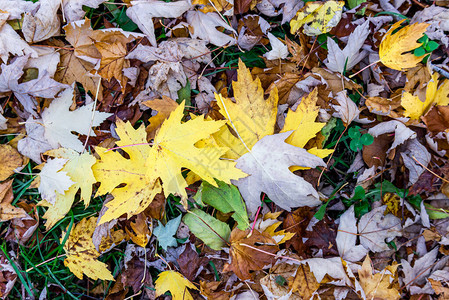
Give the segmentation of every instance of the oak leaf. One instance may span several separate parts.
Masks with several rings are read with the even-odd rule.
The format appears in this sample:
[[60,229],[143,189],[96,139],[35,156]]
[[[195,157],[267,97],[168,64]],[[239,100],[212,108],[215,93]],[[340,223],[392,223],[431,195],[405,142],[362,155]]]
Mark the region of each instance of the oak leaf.
[[188,280],[181,274],[172,270],[168,270],[170,271],[165,271],[159,274],[158,278],[155,282],[156,293],[156,297],[163,295],[163,294],[169,290],[172,295],[173,300],[194,300],[188,289],[193,289],[198,290],[198,288]]
[[96,161],[95,157],[86,152],[81,154],[71,149],[60,148],[48,151],[44,154],[60,159],[63,159],[67,161],[60,172],[65,172],[68,177],[74,182],[69,188],[69,189],[62,193],[58,191],[56,194],[54,202],[44,200],[38,203],[39,205],[49,207],[43,217],[48,220],[45,225],[47,230],[49,229],[67,214],[71,208],[76,194],[80,188],[81,190],[80,200],[84,201],[86,208],[89,204],[92,192],[92,186],[96,181],[91,168]]
[[[279,249],[273,238],[268,233],[262,233],[256,230],[253,230],[250,236],[251,229],[242,231],[235,227],[231,233],[231,237],[230,239],[231,245],[230,249],[231,263],[225,265],[223,272],[233,271],[241,280],[251,279],[250,271],[256,271],[262,269],[275,261],[275,255]],[[267,254],[267,252],[272,254]]]
[[416,56],[412,53],[405,53],[416,49],[422,45],[416,41],[421,38],[429,24],[423,23],[417,23],[405,26],[405,27],[395,32],[401,25],[405,19],[403,19],[393,24],[393,25],[383,38],[379,48],[379,56],[382,63],[391,69],[400,70],[407,68],[413,68],[422,60],[422,56]]
[[270,200],[285,210],[290,211],[292,207],[307,206],[316,206],[321,204],[318,194],[311,184],[306,181],[301,177],[294,174],[288,168],[294,166],[308,167],[313,168],[319,166],[325,166],[324,162],[321,158],[309,153],[304,149],[287,144],[285,141],[290,135],[291,131],[287,132],[266,136],[257,143],[250,152],[239,158],[236,166],[246,173],[251,174],[247,177],[233,182],[239,189],[246,202],[249,211],[253,216],[260,205],[260,195],[262,192],[266,193]]
[[[92,279],[115,280],[111,273],[107,268],[106,264],[97,260],[100,254],[96,249],[92,241],[92,236],[96,225],[97,219],[95,216],[90,218],[84,218],[77,224],[73,227],[63,247],[67,255],[64,261],[64,265],[69,268],[73,274],[80,279],[82,279],[84,274]],[[66,238],[67,232],[63,232],[61,238],[61,244]]]
[[290,21],[291,33],[294,34],[304,25],[304,33],[310,36],[314,36],[329,32],[334,27],[338,24],[341,18],[344,1],[328,1],[324,2],[316,1],[314,2],[307,2],[305,6],[297,12],[295,17]]

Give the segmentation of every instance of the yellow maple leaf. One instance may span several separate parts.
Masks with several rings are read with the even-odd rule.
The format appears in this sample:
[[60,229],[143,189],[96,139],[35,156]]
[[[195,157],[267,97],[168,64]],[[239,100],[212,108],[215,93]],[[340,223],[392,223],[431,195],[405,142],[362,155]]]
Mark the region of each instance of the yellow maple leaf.
[[303,8],[297,12],[296,16],[290,21],[291,33],[294,34],[304,25],[304,32],[306,35],[313,36],[323,34],[328,32],[337,25],[341,18],[342,11],[345,1],[329,1],[323,2],[318,1],[314,2],[307,2]]
[[[122,150],[128,154],[129,159],[127,159],[117,152],[111,151],[101,147],[96,147],[95,149],[100,158],[92,168],[95,177],[101,184],[97,192],[96,196],[103,195],[110,192],[114,199],[105,204],[109,208],[101,218],[99,224],[107,222],[117,218],[126,213],[129,217],[136,215],[145,210],[152,201],[157,193],[161,192],[160,182],[151,177],[146,176],[147,170],[144,163],[150,154],[151,149],[146,140],[146,132],[143,126],[135,130],[129,122],[128,124],[118,119],[116,131],[121,140],[115,143],[120,147],[124,147]],[[123,187],[117,187],[123,184],[127,185]]]
[[163,95],[161,99],[149,100],[141,103],[158,112],[155,116],[152,116],[148,121],[151,123],[147,126],[146,130],[149,135],[149,140],[155,137],[156,132],[160,127],[164,121],[168,118],[171,112],[175,110],[178,105],[177,102],[168,97]]
[[170,271],[165,271],[159,274],[158,278],[155,282],[156,296],[157,297],[163,294],[169,290],[172,296],[173,300],[194,300],[187,288],[198,290],[199,289],[181,274],[172,270],[168,270]]
[[413,95],[408,92],[404,92],[401,99],[401,104],[405,109],[404,115],[412,119],[417,120],[422,116],[434,105],[449,105],[449,80],[445,80],[443,84],[439,84],[438,77],[439,77],[438,73],[434,73],[430,81],[428,82],[426,92],[426,98],[424,102],[420,100],[418,96]]
[[56,199],[54,205],[44,200],[40,201],[37,205],[48,207],[48,209],[42,218],[48,219],[45,225],[47,230],[54,226],[56,222],[63,218],[70,210],[74,201],[76,193],[81,189],[81,193],[80,200],[84,201],[86,208],[89,204],[92,193],[92,185],[97,181],[94,176],[91,168],[95,164],[96,160],[95,157],[87,153],[80,154],[72,149],[60,148],[59,149],[49,150],[44,154],[54,157],[68,160],[60,171],[66,173],[74,183],[64,194],[56,193]]
[[[67,255],[64,261],[64,265],[69,268],[74,275],[80,279],[83,279],[83,274],[94,280],[98,279],[107,280],[114,280],[114,279],[111,273],[107,268],[106,264],[97,260],[100,255],[100,253],[96,250],[92,240],[92,236],[96,227],[97,217],[83,218],[77,225],[73,227],[68,238],[63,247]],[[67,233],[63,231],[61,238],[61,243],[64,241]]]
[[278,96],[277,89],[272,90],[267,100],[264,99],[264,92],[259,79],[253,80],[250,72],[241,60],[239,61],[238,78],[233,84],[235,102],[220,95],[216,95],[216,99],[220,109],[220,113],[227,118],[229,127],[233,129],[238,135],[238,137],[234,137],[226,130],[221,131],[221,134],[213,135],[219,145],[228,147],[232,150],[228,154],[228,158],[237,158],[248,152],[264,136],[273,134],[277,113]]
[[421,38],[429,25],[425,23],[417,23],[406,26],[393,34],[394,31],[398,29],[404,20],[400,20],[393,25],[383,38],[379,48],[380,61],[389,68],[397,70],[401,70],[405,68],[413,68],[422,60],[423,56],[418,57],[411,53],[406,53],[415,49],[421,46],[421,44],[416,42],[420,38]]
[[[306,97],[302,98],[301,102],[298,106],[295,111],[289,110],[285,119],[284,127],[281,132],[285,132],[293,130],[293,132],[286,141],[287,143],[297,147],[304,148],[309,140],[315,137],[318,132],[324,127],[325,123],[315,122],[319,112],[319,106],[316,105],[318,99],[317,94],[317,89],[315,89]],[[319,149],[315,147],[308,150],[308,152],[317,156],[323,158],[331,154],[334,150],[326,149]],[[298,167],[291,167],[290,170],[294,171],[300,169],[305,169]]]
[[362,268],[358,270],[360,284],[366,296],[366,299],[400,299],[399,285],[395,279],[397,269],[399,265],[395,264],[388,266],[382,271],[378,273],[373,274],[372,262],[368,255],[367,255],[362,265]]
[[244,177],[248,175],[236,168],[233,161],[220,159],[229,149],[226,147],[217,147],[212,144],[202,145],[205,147],[196,147],[195,144],[199,141],[207,138],[222,127],[226,121],[205,121],[203,115],[181,124],[184,108],[184,101],[171,113],[169,117],[162,125],[155,137],[146,162],[147,176],[155,179],[160,178],[166,195],[172,194],[180,196],[182,201],[186,205],[187,195],[185,190],[187,184],[181,173],[181,168],[187,168],[212,185],[217,186],[215,179],[230,183],[230,179],[236,179]]

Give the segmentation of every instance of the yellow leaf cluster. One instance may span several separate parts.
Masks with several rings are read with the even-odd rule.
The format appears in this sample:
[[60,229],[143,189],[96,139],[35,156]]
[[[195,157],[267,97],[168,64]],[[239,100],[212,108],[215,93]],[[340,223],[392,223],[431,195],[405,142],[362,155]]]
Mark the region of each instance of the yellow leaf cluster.
[[429,25],[425,23],[417,23],[406,26],[396,32],[395,31],[400,27],[404,20],[401,20],[396,22],[385,35],[379,47],[379,54],[381,62],[388,67],[392,69],[399,70],[406,68],[413,68],[422,60],[422,56],[418,57],[411,53],[407,53],[421,46],[421,44],[416,41],[421,38]]
[[165,292],[170,291],[173,300],[194,300],[187,288],[198,290],[198,288],[182,275],[175,271],[171,270],[169,271],[165,271],[159,274],[158,278],[155,283],[156,293],[156,297],[164,294]]

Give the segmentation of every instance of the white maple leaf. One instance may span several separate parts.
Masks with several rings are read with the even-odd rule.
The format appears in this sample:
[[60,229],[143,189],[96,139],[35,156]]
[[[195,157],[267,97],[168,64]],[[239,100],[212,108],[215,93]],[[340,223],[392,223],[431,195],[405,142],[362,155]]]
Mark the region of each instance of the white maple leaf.
[[356,225],[357,221],[355,217],[354,210],[354,206],[351,206],[340,218],[340,222],[337,233],[336,240],[338,251],[340,255],[343,259],[348,261],[355,262],[359,261],[365,257],[368,252],[368,250],[361,245],[356,245],[357,237],[357,227]]
[[198,11],[188,11],[186,15],[187,23],[193,28],[190,31],[192,38],[198,38],[220,47],[226,45],[233,45],[237,42],[234,36],[230,36],[216,29],[216,27],[222,27],[227,30],[231,31],[235,36],[237,35],[236,31],[228,24],[217,14],[215,12],[211,12],[206,14],[202,12]]
[[336,111],[337,112],[333,115],[340,118],[346,125],[348,125],[359,116],[360,112],[357,106],[347,95],[346,91],[342,91],[337,94],[336,99],[339,105],[331,105]]
[[321,158],[309,153],[304,149],[287,144],[285,141],[293,131],[265,136],[254,145],[250,152],[240,157],[237,161],[236,167],[250,175],[242,179],[233,182],[239,189],[247,205],[249,212],[254,215],[261,203],[260,198],[262,191],[276,204],[285,210],[290,211],[292,207],[309,206],[316,206],[321,204],[318,194],[311,184],[306,181],[301,177],[294,174],[289,170],[289,166],[300,166],[314,168],[318,166],[325,166],[324,162]]
[[358,224],[358,230],[360,238],[360,243],[367,249],[374,252],[379,252],[391,249],[385,244],[397,236],[401,236],[401,223],[400,219],[390,213],[386,215],[383,214],[388,206],[384,205],[372,210],[368,213],[362,216]]
[[326,65],[330,70],[335,72],[342,73],[346,70],[346,71],[350,70],[357,64],[367,55],[367,51],[363,50],[361,53],[360,50],[364,43],[369,33],[369,19],[362,24],[356,27],[356,29],[349,36],[347,44],[343,50],[341,50],[336,42],[332,38],[328,37],[327,41],[328,51],[328,55]]
[[152,18],[156,17],[173,18],[177,18],[192,7],[191,1],[185,1],[167,2],[156,0],[142,0],[138,1],[131,1],[131,7],[126,10],[127,15],[139,28],[143,33],[147,35],[148,39],[153,46],[157,45]]
[[29,12],[35,9],[35,8],[38,4],[39,3],[34,3],[30,1],[16,0],[0,0],[0,8],[3,12],[8,14],[8,20],[12,20],[21,19],[24,12]]
[[52,204],[54,204],[56,200],[56,192],[62,194],[71,187],[74,183],[67,174],[67,172],[59,172],[64,166],[68,159],[53,158],[55,159],[48,159],[44,166],[39,174],[40,178],[40,182],[38,190],[41,195],[43,199]]
[[6,23],[1,26],[0,31],[0,57],[5,64],[8,60],[9,54],[12,54],[16,56],[29,55],[33,57],[37,57],[37,54],[34,49],[31,48],[10,25]]
[[264,55],[268,60],[285,59],[288,55],[289,54],[287,46],[283,43],[276,37],[272,34],[268,32],[268,36],[272,50],[264,54]]
[[43,111],[42,116],[42,122],[45,129],[44,135],[49,144],[54,148],[61,147],[72,149],[79,152],[83,151],[83,145],[76,135],[72,134],[72,132],[76,132],[80,134],[86,135],[90,133],[91,136],[96,136],[91,127],[99,126],[106,118],[112,115],[111,113],[99,112],[92,113],[94,102],[72,111],[68,110],[72,104],[72,100],[74,95],[74,90],[73,85],[70,87],[63,91],[59,97],[54,99],[48,108]]
[[44,136],[45,130],[41,124],[42,120],[40,119],[35,120],[30,116],[26,122],[25,127],[27,135],[26,137],[18,141],[18,151],[23,155],[31,159],[38,164],[42,164],[41,154],[48,150],[53,149],[53,148],[47,141]]

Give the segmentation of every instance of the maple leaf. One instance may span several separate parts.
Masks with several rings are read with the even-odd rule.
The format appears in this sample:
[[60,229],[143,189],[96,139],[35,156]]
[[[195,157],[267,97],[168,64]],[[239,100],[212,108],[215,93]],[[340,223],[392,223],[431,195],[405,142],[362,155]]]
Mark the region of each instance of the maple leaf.
[[362,24],[356,27],[356,29],[349,36],[348,41],[344,49],[342,51],[338,46],[338,44],[330,37],[327,38],[328,56],[327,58],[328,60],[325,64],[329,70],[340,73],[342,73],[345,71],[349,71],[365,57],[368,52],[364,50],[361,52],[359,52],[365,41],[369,33],[369,25],[370,21],[368,20]]
[[344,1],[331,1],[321,2],[317,1],[315,2],[307,2],[304,7],[297,12],[295,18],[290,21],[291,33],[294,34],[304,25],[304,33],[310,36],[314,36],[329,32],[334,27],[339,23],[342,13],[342,9],[344,5]]
[[346,91],[342,91],[337,94],[336,99],[338,103],[338,105],[332,105],[332,106],[336,111],[338,116],[345,124],[347,126],[359,116],[360,112],[356,104],[347,96],[347,92]]
[[423,56],[416,56],[412,53],[405,53],[413,50],[421,46],[421,44],[416,42],[424,33],[429,25],[425,23],[417,23],[405,26],[405,27],[395,32],[401,25],[405,19],[403,19],[393,24],[393,25],[383,38],[379,48],[379,56],[382,63],[391,69],[400,70],[407,68],[413,68],[422,60]]
[[287,144],[285,141],[290,135],[291,131],[287,132],[266,136],[257,143],[250,152],[239,158],[236,166],[244,172],[250,174],[250,176],[233,182],[239,189],[246,202],[249,211],[253,216],[260,205],[260,195],[262,192],[266,193],[270,200],[285,210],[290,211],[292,207],[307,206],[316,206],[321,204],[318,194],[311,184],[290,171],[288,167],[295,166],[310,167],[325,166],[324,162],[321,158],[309,153],[304,149]]
[[49,159],[42,168],[39,174],[40,181],[38,190],[42,198],[48,202],[54,205],[56,200],[56,193],[64,194],[64,192],[70,188],[74,183],[67,174],[67,172],[61,171],[64,165],[67,161],[67,159],[57,158]]
[[163,295],[165,292],[169,291],[172,295],[173,300],[194,300],[188,289],[193,289],[198,290],[198,288],[188,280],[181,274],[172,270],[168,270],[170,271],[165,271],[160,273],[157,280],[155,282],[156,293],[156,297]]
[[149,135],[150,139],[154,138],[156,132],[161,126],[165,120],[169,117],[170,113],[174,111],[178,106],[177,102],[166,96],[162,96],[162,99],[158,99],[150,100],[143,102],[142,104],[149,107],[153,110],[156,110],[158,113],[154,116],[152,116],[148,121],[151,123],[147,126],[146,130]]
[[181,222],[182,215],[179,215],[179,216],[167,222],[168,223],[164,226],[159,220],[158,222],[159,226],[154,229],[153,233],[157,238],[159,243],[163,249],[167,251],[167,247],[172,246],[170,247],[175,247],[177,246],[177,242],[176,238],[173,237],[176,233]]
[[[102,85],[98,86],[100,79],[91,74],[91,71],[94,70],[96,62],[102,57],[95,46],[93,41],[90,37],[93,31],[91,27],[91,23],[89,19],[85,19],[76,22],[70,23],[63,27],[66,33],[66,39],[74,48],[74,50],[60,49],[60,67],[55,75],[55,79],[63,83],[72,84],[76,81],[81,83],[87,91],[90,91],[93,95],[97,95],[97,87],[98,89],[98,99],[102,100],[103,96],[102,89]],[[59,45],[56,41],[56,46],[62,46],[63,44]]]
[[439,74],[435,72],[430,80],[427,85],[425,97],[425,102],[421,101],[419,97],[412,94],[408,92],[403,93],[401,101],[401,105],[405,108],[404,115],[414,120],[419,120],[421,116],[425,115],[430,109],[434,105],[444,106],[449,104],[449,80],[445,80],[441,85],[438,80]]
[[192,4],[188,1],[165,2],[158,0],[150,0],[148,1],[132,1],[131,6],[126,11],[127,16],[135,23],[136,23],[140,30],[146,35],[152,46],[156,47],[157,45],[156,37],[154,31],[153,18],[177,18],[192,7]]
[[6,23],[0,26],[0,57],[5,64],[8,60],[9,54],[20,56],[24,56],[31,55],[31,57],[37,57],[37,53],[28,43],[23,40],[20,36],[10,25]]
[[53,202],[46,200],[39,202],[38,205],[49,207],[43,217],[48,220],[45,225],[47,230],[53,226],[69,212],[74,201],[76,193],[81,189],[81,193],[80,200],[84,200],[86,208],[89,204],[92,192],[92,186],[96,181],[91,168],[96,161],[95,157],[86,152],[81,154],[71,149],[60,148],[48,151],[45,154],[56,158],[65,160],[67,161],[62,169],[58,173],[64,172],[75,183],[64,192],[57,191]]
[[13,206],[12,203],[14,198],[13,193],[12,187],[13,179],[0,183],[0,221],[3,222],[8,221],[15,218],[23,218],[28,216],[25,210],[21,208]]
[[239,179],[247,175],[235,167],[235,162],[220,159],[223,154],[227,152],[228,148],[208,146],[201,148],[195,147],[196,143],[201,140],[207,138],[213,133],[217,131],[224,125],[225,121],[205,121],[203,115],[194,119],[181,124],[181,120],[183,116],[184,102],[171,113],[169,118],[164,122],[154,138],[153,145],[146,160],[147,176],[155,179],[160,178],[166,195],[171,194],[180,196],[185,206],[186,204],[187,195],[185,189],[187,184],[181,173],[181,168],[184,167],[190,170],[213,186],[217,186],[215,179],[230,183],[230,179]]
[[101,3],[106,2],[106,0],[62,0],[62,7],[67,24],[68,23],[75,21],[77,21],[82,19],[86,13],[83,9],[83,5],[84,6],[92,8],[98,8]]
[[22,31],[26,41],[29,43],[34,43],[45,40],[60,33],[60,22],[57,13],[61,3],[59,0],[40,0],[39,5],[37,11],[27,12],[23,18]]
[[270,41],[270,44],[272,48],[272,50],[264,54],[264,58],[265,57],[269,60],[285,59],[288,55],[289,53],[286,45],[280,41],[277,37],[270,33],[268,33],[268,37]]
[[[100,158],[92,167],[93,173],[95,177],[101,184],[97,192],[96,196],[110,193],[115,199],[105,204],[107,210],[100,220],[99,225],[120,217],[123,214],[127,213],[129,218],[140,213],[145,210],[159,192],[161,192],[161,187],[159,181],[155,181],[153,177],[146,177],[147,169],[144,162],[146,161],[150,153],[150,148],[147,144],[145,130],[143,126],[135,130],[131,124],[118,120],[116,123],[116,129],[117,135],[121,138],[116,143],[119,147],[133,145],[122,149],[129,156],[129,160],[125,158],[117,152],[110,151],[101,147],[96,147],[95,149]],[[127,184],[123,187],[117,187],[123,183]]]
[[239,61],[238,78],[233,84],[235,102],[228,98],[223,97],[220,95],[216,95],[217,104],[220,108],[221,114],[227,118],[229,126],[238,134],[238,139],[229,135],[226,131],[221,133],[226,135],[214,135],[218,144],[228,146],[232,152],[227,154],[229,158],[237,158],[248,152],[263,137],[274,133],[274,127],[276,122],[278,98],[277,89],[272,90],[267,100],[264,100],[264,93],[259,78],[253,80],[250,72],[241,60]]
[[227,45],[227,46],[234,45],[236,41],[235,37],[226,34],[216,29],[216,27],[222,27],[227,30],[231,31],[233,34],[237,35],[236,31],[219,16],[216,12],[204,13],[200,11],[188,11],[186,15],[187,22],[191,27],[190,32],[191,38],[198,38],[220,47]]
[[365,293],[366,299],[400,299],[401,295],[399,291],[399,287],[397,283],[392,283],[395,279],[395,275],[397,271],[398,266],[397,262],[390,266],[388,266],[382,271],[378,273],[375,273],[372,267],[372,263],[370,258],[367,254],[362,266],[362,268],[358,270],[359,277],[359,281],[362,288]]
[[3,144],[0,147],[0,166],[1,164],[0,173],[0,181],[3,181],[13,174],[15,170],[20,168],[24,163],[22,157],[16,149],[9,145]]
[[96,136],[91,127],[99,126],[105,119],[112,115],[111,113],[98,112],[92,113],[94,102],[79,108],[73,111],[69,110],[73,102],[72,101],[74,94],[74,84],[72,87],[65,90],[61,93],[59,97],[54,99],[48,108],[42,112],[42,123],[45,129],[44,135],[49,144],[54,148],[58,148],[60,146],[72,149],[79,152],[83,151],[83,145],[72,132],[76,132],[85,135]]
[[348,261],[355,262],[359,261],[367,254],[368,250],[361,245],[356,245],[357,237],[357,228],[356,224],[357,222],[354,211],[354,206],[351,206],[340,218],[340,222],[336,239],[339,254],[343,259]]
[[[251,279],[250,271],[262,270],[266,265],[273,263],[275,259],[275,254],[279,249],[276,243],[269,234],[254,230],[250,236],[250,229],[242,231],[235,227],[230,236],[231,245],[230,249],[231,263],[224,266],[223,272],[233,271],[241,280]],[[273,254],[273,255],[266,254],[267,252]]]
[[[114,280],[114,279],[111,273],[107,268],[106,264],[96,260],[101,254],[96,250],[92,240],[92,236],[96,225],[97,219],[96,217],[91,217],[89,218],[84,218],[77,224],[73,227],[63,247],[67,255],[64,261],[64,265],[69,268],[73,274],[80,279],[83,279],[83,274],[94,280],[98,279],[107,280]],[[63,242],[66,238],[67,232],[63,232],[60,241]]]
[[[325,123],[315,122],[319,112],[319,106],[316,105],[318,99],[317,95],[318,91],[315,89],[306,97],[302,98],[300,103],[297,107],[295,111],[291,110],[288,111],[283,128],[280,132],[285,132],[293,130],[292,134],[286,139],[286,143],[300,148],[304,148],[309,140],[315,137],[325,125]],[[319,149],[315,148],[309,149],[308,152],[318,156],[318,157],[323,158],[331,154],[334,151],[326,149]],[[300,168],[291,168],[292,172]]]

